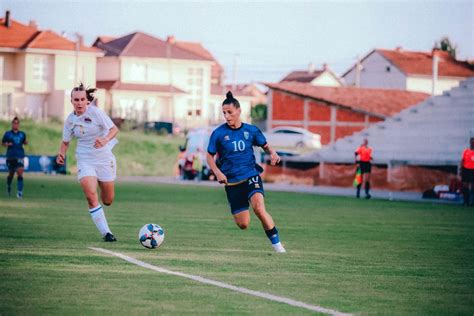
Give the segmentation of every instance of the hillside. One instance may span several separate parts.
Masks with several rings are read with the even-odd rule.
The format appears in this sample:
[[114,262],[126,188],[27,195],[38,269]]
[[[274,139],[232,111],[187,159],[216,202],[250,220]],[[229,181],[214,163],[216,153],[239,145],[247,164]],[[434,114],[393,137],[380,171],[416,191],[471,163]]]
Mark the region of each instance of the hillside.
[[[120,176],[133,175],[142,175],[169,176],[173,174],[173,167],[175,163],[178,152],[178,146],[184,144],[184,137],[163,136],[154,134],[145,134],[139,131],[121,131],[118,136],[119,143],[114,149],[114,154],[116,155],[118,168],[116,173]],[[42,123],[25,120],[21,122],[20,129],[26,133],[29,143],[25,148],[27,154],[34,155],[55,155],[58,151],[62,135],[62,123],[58,122],[52,122]],[[67,169],[69,173],[76,173],[76,162],[74,154],[76,144],[75,139],[71,144],[67,157],[68,164]],[[0,121],[0,132],[3,137],[3,133],[11,128],[11,123],[8,121]],[[5,153],[5,149],[3,146],[0,151],[1,155]]]

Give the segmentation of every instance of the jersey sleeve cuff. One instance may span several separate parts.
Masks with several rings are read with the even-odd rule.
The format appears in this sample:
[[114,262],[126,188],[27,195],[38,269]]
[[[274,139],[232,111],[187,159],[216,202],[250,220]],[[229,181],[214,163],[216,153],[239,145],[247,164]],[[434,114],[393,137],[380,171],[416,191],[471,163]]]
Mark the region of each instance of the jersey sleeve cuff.
[[207,151],[210,155],[214,156],[216,153],[217,152],[212,153],[214,152],[208,151]]

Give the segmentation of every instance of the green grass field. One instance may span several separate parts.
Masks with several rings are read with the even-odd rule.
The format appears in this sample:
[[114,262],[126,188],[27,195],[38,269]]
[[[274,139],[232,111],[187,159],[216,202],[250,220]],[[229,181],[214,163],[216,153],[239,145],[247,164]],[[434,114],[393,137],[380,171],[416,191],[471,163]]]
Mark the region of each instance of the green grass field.
[[[113,206],[106,208],[109,223],[119,242],[111,244],[102,242],[90,218],[78,183],[72,178],[25,176],[25,198],[21,200],[0,195],[0,315],[77,314],[254,314],[313,314],[307,310],[238,293],[174,276],[157,273],[93,251],[87,247],[100,247],[119,252],[157,266],[184,273],[192,274],[345,312],[360,314],[474,314],[474,210],[456,206],[355,199],[292,193],[267,192],[267,207],[275,219],[288,253],[281,255],[274,254],[256,218],[252,215],[252,226],[246,231],[240,231],[232,221],[222,188],[117,183],[117,197]],[[163,225],[166,233],[165,244],[158,250],[148,250],[137,244],[138,229],[148,221]],[[5,185],[1,179],[0,192],[4,193]]]

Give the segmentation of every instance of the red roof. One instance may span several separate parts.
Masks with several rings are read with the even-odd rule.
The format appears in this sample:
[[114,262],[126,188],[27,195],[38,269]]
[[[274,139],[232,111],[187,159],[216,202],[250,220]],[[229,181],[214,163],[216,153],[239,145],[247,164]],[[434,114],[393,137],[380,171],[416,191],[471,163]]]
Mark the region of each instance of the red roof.
[[318,70],[316,71],[311,71],[313,72],[305,71],[294,71],[289,74],[283,78],[280,82],[296,81],[297,82],[308,83],[312,81],[319,76],[325,71],[323,70]]
[[250,97],[254,96],[251,93],[246,91],[245,88],[248,86],[244,84],[239,84],[241,85],[235,85],[235,87],[232,86],[234,85],[211,85],[211,95],[222,95],[224,99],[226,94],[230,90],[234,96]]
[[[26,49],[30,48],[41,49],[76,51],[76,43],[60,35],[48,30],[44,31],[39,30],[34,26],[25,25],[10,19],[10,27],[5,27],[5,20],[3,17],[0,21],[0,47],[5,47],[19,49]],[[94,52],[102,52],[95,48],[88,47],[82,44],[79,51]]]
[[314,86],[307,84],[288,82],[275,84],[269,83],[266,84],[269,88],[282,91],[300,96],[341,106],[352,109],[385,117],[393,115],[404,109],[419,103],[430,96],[424,93],[399,90],[346,87],[334,87]]
[[[362,60],[362,62],[374,53],[377,52],[401,71],[407,75],[421,75],[432,76],[433,58],[433,52],[426,52],[406,51],[398,48],[394,50],[382,49],[375,49],[365,56]],[[438,76],[462,77],[464,78],[474,76],[474,71],[467,61],[459,61],[453,58],[446,52],[437,50],[436,53],[439,57],[438,68]],[[355,65],[341,76],[345,76],[354,69]]]
[[168,93],[166,92],[179,93],[185,93],[185,91],[170,85],[166,85],[144,84],[137,84],[123,83],[119,81],[97,81],[97,88],[109,90],[115,90],[138,91],[159,92]]
[[141,32],[137,32],[112,40],[106,43],[96,43],[96,47],[97,47],[106,51],[106,56],[122,56],[145,57],[166,58],[181,59],[198,60],[213,61],[213,59],[208,57],[204,57],[200,55],[182,48],[176,44],[170,43]]
[[[378,52],[392,63],[403,72],[407,74],[422,75],[432,75],[433,61],[433,53],[422,52],[404,51],[399,49],[395,50],[377,49],[376,51]],[[468,63],[456,60],[450,56],[447,52],[440,51],[436,51],[439,57],[438,70],[438,75],[442,76],[465,77],[474,76],[474,71],[471,70]]]
[[196,54],[208,59],[212,60],[216,63],[211,67],[211,77],[214,78],[220,78],[223,71],[223,68],[209,51],[204,47],[203,47],[201,43],[193,42],[181,41],[177,41],[175,42],[177,46]]

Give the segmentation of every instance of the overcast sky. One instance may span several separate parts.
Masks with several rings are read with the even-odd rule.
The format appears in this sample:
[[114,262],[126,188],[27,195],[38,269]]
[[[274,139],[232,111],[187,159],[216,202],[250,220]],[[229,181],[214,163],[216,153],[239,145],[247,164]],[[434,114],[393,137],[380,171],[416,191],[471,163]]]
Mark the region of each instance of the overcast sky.
[[354,63],[357,56],[362,57],[375,48],[394,48],[398,46],[408,50],[429,51],[442,36],[447,36],[458,46],[458,56],[462,59],[474,59],[474,1],[319,1],[280,1],[276,2],[262,1],[242,1],[224,2],[196,1],[190,2],[126,1],[76,0],[48,1],[0,0],[1,15],[10,9],[12,18],[24,23],[35,20],[41,29],[50,29],[58,33],[65,32],[72,38],[75,31],[83,34],[88,45],[99,35],[121,36],[137,31],[142,31],[162,39],[172,35],[181,40],[202,42],[225,68],[227,82],[232,82],[234,60],[236,64],[236,82],[263,81],[270,82],[279,81],[288,71],[307,68],[309,63],[314,63],[318,69],[324,62],[341,75]]

